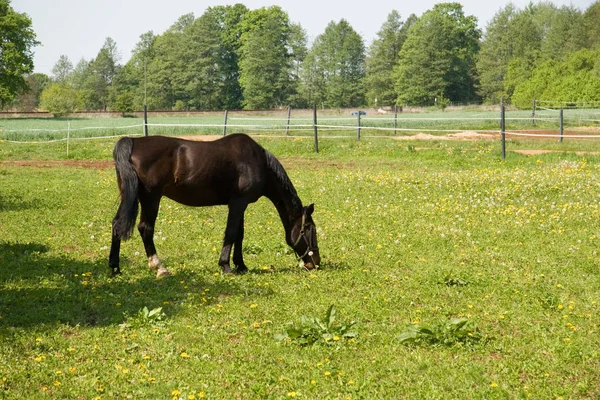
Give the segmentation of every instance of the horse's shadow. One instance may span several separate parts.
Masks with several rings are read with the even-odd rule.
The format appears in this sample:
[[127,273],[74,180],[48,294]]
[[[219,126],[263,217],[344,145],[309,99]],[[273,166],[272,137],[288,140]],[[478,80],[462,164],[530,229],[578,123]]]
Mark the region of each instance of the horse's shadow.
[[[223,279],[207,281],[200,275],[192,271],[179,270],[173,278],[156,279],[150,270],[144,278],[132,278],[125,275],[110,280],[106,260],[84,260],[71,258],[67,256],[48,257],[46,245],[35,243],[20,245],[1,242],[0,249],[0,290],[0,334],[8,327],[46,327],[51,330],[58,324],[74,326],[106,326],[124,323],[128,316],[136,316],[145,306],[150,310],[161,306],[167,315],[178,314],[182,304],[190,300],[190,294],[199,302],[209,307],[219,300],[220,296],[235,296],[247,293],[239,279]],[[1,262],[10,258],[12,262],[6,266]]]
[[344,262],[328,261],[324,261],[317,269],[307,270],[300,266],[291,264],[274,266],[276,265],[271,265],[268,267],[259,269],[250,267],[247,274],[256,275],[285,274],[321,273],[319,272],[324,271],[332,270],[330,271],[350,270],[351,266]]

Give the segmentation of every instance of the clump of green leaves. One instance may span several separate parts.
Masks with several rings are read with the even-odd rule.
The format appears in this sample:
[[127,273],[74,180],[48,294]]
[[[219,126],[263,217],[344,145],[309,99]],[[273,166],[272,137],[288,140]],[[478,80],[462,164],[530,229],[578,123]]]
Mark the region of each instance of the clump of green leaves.
[[289,323],[287,327],[283,333],[275,335],[275,340],[287,341],[294,342],[301,346],[305,346],[318,344],[327,345],[338,345],[345,340],[351,339],[356,337],[357,333],[351,330],[356,323],[355,321],[344,323],[336,323],[336,310],[333,304],[328,309],[323,319],[316,317],[309,317],[303,316],[300,325]]
[[475,324],[466,318],[451,318],[448,322],[435,325],[431,327],[418,324],[412,326],[406,331],[401,334],[398,339],[402,344],[427,345],[436,347],[443,346],[453,346],[459,344],[474,344],[479,342],[484,338]]
[[465,286],[469,284],[467,280],[451,275],[444,277],[443,283],[447,286]]
[[137,314],[133,316],[126,316],[126,322],[119,325],[121,331],[131,328],[138,328],[146,326],[157,327],[166,325],[166,314],[162,311],[162,307],[155,308],[150,310],[145,306],[143,309],[139,310]]

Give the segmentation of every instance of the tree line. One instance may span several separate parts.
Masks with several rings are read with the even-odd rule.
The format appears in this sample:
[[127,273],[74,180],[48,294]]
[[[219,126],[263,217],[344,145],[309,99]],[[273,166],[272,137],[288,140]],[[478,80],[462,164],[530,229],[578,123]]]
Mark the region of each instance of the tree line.
[[[59,115],[75,110],[108,110],[126,112],[142,109],[145,103],[150,110],[200,110],[298,108],[317,106],[328,108],[402,105],[443,107],[452,103],[499,103],[501,99],[518,107],[530,107],[533,97],[561,101],[600,101],[600,0],[583,10],[570,6],[557,6],[550,2],[532,3],[520,10],[510,2],[498,11],[482,32],[478,27],[476,17],[465,14],[461,3],[441,3],[419,16],[412,14],[405,18],[392,9],[369,47],[346,20],[332,21],[309,47],[306,33],[301,25],[291,22],[287,13],[278,5],[252,10],[241,4],[210,7],[200,16],[185,14],[161,35],[148,31],[141,35],[129,61],[123,64],[115,41],[108,37],[94,60],[81,59],[75,66],[66,56],[59,57],[50,77],[43,74],[24,74],[22,84],[12,97],[0,95],[3,107],[25,110],[44,109]],[[8,0],[0,0],[0,5],[9,4]]]

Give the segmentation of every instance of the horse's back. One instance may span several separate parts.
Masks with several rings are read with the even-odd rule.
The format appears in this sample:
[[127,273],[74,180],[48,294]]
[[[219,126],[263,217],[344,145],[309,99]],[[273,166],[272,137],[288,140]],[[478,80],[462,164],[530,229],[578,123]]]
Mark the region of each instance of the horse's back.
[[189,205],[198,206],[226,204],[234,197],[244,197],[251,201],[255,201],[262,195],[265,171],[265,162],[264,149],[251,138],[243,134],[233,134],[214,141],[204,142],[161,136],[142,137],[134,139],[131,160],[147,190],[158,192],[176,201]]

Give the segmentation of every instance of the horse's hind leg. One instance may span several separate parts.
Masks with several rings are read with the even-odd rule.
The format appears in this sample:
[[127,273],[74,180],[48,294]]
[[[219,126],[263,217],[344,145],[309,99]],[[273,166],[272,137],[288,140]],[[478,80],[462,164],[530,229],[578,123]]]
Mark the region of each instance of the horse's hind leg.
[[[223,273],[228,274],[232,273],[230,262],[231,250],[234,244],[238,239],[240,223],[243,223],[243,215],[247,207],[247,202],[242,199],[237,199],[229,202],[229,211],[222,249],[219,260],[219,265],[221,266]],[[241,245],[240,247],[240,255],[241,253]],[[236,253],[237,251],[237,245],[236,247]]]
[[234,243],[233,262],[236,267],[236,272],[241,274],[247,272],[248,269],[244,262],[243,257],[242,249],[244,234],[244,215],[242,214],[239,224],[238,229],[237,236]]
[[157,278],[171,276],[170,272],[163,266],[157,255],[153,237],[155,224],[158,213],[160,201],[160,197],[140,196],[141,212],[140,221],[138,225],[138,230],[141,236],[145,249],[150,269],[157,270]]
[[116,275],[121,274],[119,263],[119,255],[120,251],[121,239],[113,234],[112,239],[110,252],[109,259],[109,267],[111,270],[111,277],[115,277]]

